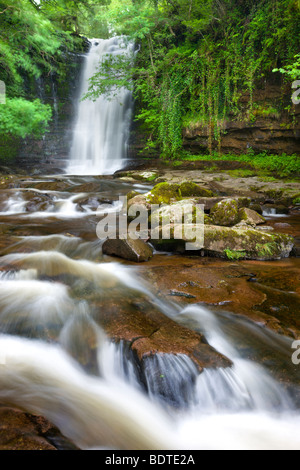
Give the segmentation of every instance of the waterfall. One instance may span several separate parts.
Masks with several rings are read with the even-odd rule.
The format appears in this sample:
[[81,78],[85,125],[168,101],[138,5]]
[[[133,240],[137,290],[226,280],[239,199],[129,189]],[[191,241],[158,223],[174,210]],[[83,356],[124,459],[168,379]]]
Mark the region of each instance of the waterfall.
[[[125,88],[121,88],[113,98],[109,99],[101,95],[96,101],[88,100],[80,100],[78,106],[77,119],[75,123],[69,163],[66,173],[76,175],[100,175],[111,174],[122,168],[126,159],[132,110],[132,94]],[[83,70],[80,94],[81,99],[87,93],[89,86],[89,79],[97,72],[100,62],[109,55],[129,55],[133,53],[133,43],[126,44],[122,37],[114,37],[106,40],[100,39],[93,39],[90,51],[86,57]]]

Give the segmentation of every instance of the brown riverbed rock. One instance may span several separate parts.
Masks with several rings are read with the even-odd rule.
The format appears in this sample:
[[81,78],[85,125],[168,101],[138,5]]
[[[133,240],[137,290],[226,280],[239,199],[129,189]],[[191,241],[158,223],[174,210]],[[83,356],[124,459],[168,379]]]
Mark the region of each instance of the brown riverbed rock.
[[[295,339],[300,338],[300,321],[299,317],[300,301],[300,265],[292,259],[277,261],[274,265],[274,261],[225,261],[220,259],[201,257],[192,257],[188,258],[177,255],[171,256],[157,255],[148,264],[139,266],[139,273],[145,279],[162,295],[169,296],[181,305],[198,304],[222,311],[229,311],[238,315],[243,315],[262,326]],[[186,296],[180,295],[174,297],[174,292],[184,292]]]
[[130,345],[130,349],[138,359],[140,368],[143,368],[143,362],[145,358],[159,354],[186,355],[194,362],[200,373],[206,368],[232,367],[231,361],[221,354],[208,344],[204,336],[189,329],[181,325],[163,314],[146,299],[141,295],[137,294],[134,298],[114,298],[114,300],[104,299],[102,305],[99,304],[99,322],[109,337],[117,343],[123,341]]
[[55,441],[60,442],[62,448],[75,449],[75,446],[68,442],[51,423],[41,416],[33,415],[12,407],[0,405],[0,450],[23,450],[57,450],[57,446],[55,445]]

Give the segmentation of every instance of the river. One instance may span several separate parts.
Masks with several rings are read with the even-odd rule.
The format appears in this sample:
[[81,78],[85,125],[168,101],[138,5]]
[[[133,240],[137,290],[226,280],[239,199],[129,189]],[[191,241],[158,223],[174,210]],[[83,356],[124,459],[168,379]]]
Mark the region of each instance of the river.
[[[49,176],[34,178],[14,177],[13,188],[2,188],[1,193],[1,246],[0,355],[1,361],[0,400],[44,416],[56,425],[64,435],[81,448],[146,449],[263,448],[299,448],[299,415],[298,411],[299,371],[292,363],[292,339],[275,333],[241,317],[196,304],[184,305],[159,296],[142,274],[146,267],[133,267],[132,263],[120,262],[102,255],[101,244],[96,235],[96,225],[103,215],[101,207],[110,201],[111,210],[119,211],[118,198],[140,185],[124,183],[108,177]],[[147,390],[140,384],[133,359],[127,357],[121,343],[111,342],[104,330],[105,304],[110,308],[112,295],[116,297],[120,310],[129,298],[141,296],[167,317],[205,335],[209,344],[232,361],[231,368],[205,369],[201,375],[188,356],[158,354],[148,361],[146,369]],[[160,377],[177,398],[175,407],[170,392],[161,397]],[[287,387],[273,373],[279,366],[285,371]],[[273,366],[268,368],[261,362],[267,353],[273,357]],[[188,262],[182,257],[181,264]]]
[[[189,282],[194,289],[203,277],[201,270],[210,263],[215,273],[229,268],[225,261],[204,260],[157,253],[149,264],[139,266],[102,255],[103,240],[97,239],[96,226],[107,211],[121,213],[119,198],[134,190],[149,190],[149,185],[125,182],[108,175],[124,164],[132,99],[124,92],[122,99],[125,105],[120,113],[120,96],[110,104],[101,98],[96,104],[98,111],[91,112],[89,104],[80,105],[74,129],[74,138],[68,167],[62,175],[17,176],[2,178],[0,196],[0,402],[43,416],[56,426],[64,436],[81,449],[169,450],[188,449],[300,449],[299,425],[300,367],[292,363],[294,337],[276,332],[248,314],[247,294],[234,292],[238,303],[231,306],[227,298],[215,303],[215,291],[205,295],[198,288],[197,301],[180,299],[167,295],[169,284],[187,273],[189,266],[198,271]],[[118,45],[115,39],[102,43],[95,39],[84,70],[90,75],[95,69],[95,56],[108,52],[119,53]],[[162,350],[145,349],[143,358],[133,351],[133,345],[144,339],[144,334],[135,333],[149,328],[147,339],[155,337]],[[197,359],[208,365],[201,368],[183,348],[190,339],[200,338],[202,350],[210,352]],[[282,287],[271,307],[280,308],[288,296],[298,305],[300,294]],[[295,270],[299,270],[299,260],[286,260],[288,285],[293,282]],[[270,264],[241,262],[242,269],[269,270]],[[179,332],[175,349],[168,335],[170,330]],[[111,120],[117,127],[112,134],[108,125]],[[298,328],[297,314],[293,314],[293,327]],[[218,361],[218,365],[208,366],[212,356]],[[164,342],[168,342],[168,353],[164,352]],[[82,91],[87,90],[84,76]],[[292,220],[297,231],[300,225]]]

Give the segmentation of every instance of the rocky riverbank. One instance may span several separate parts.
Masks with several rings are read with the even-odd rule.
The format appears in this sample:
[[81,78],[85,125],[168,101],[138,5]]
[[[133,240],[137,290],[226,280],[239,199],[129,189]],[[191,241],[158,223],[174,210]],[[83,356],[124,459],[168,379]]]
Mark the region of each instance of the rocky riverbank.
[[[119,173],[115,176],[126,182],[152,182],[152,186],[148,192],[133,192],[128,194],[128,213],[142,213],[149,217],[148,232],[140,236],[149,240],[156,249],[173,252],[185,252],[184,244],[195,240],[185,233],[188,228],[197,238],[197,234],[203,231],[201,244],[194,249],[201,255],[222,257],[233,260],[246,259],[268,260],[285,258],[295,253],[295,240],[287,234],[277,233],[272,226],[268,225],[263,215],[268,213],[279,214],[297,213],[299,206],[299,184],[295,182],[275,182],[256,177],[234,179],[228,175],[208,174],[197,170],[193,172],[174,170],[155,171],[150,168],[146,171],[132,171]],[[188,220],[184,215],[189,209],[191,212]],[[119,254],[116,250],[107,254]],[[169,237],[164,236],[165,232],[169,233]]]

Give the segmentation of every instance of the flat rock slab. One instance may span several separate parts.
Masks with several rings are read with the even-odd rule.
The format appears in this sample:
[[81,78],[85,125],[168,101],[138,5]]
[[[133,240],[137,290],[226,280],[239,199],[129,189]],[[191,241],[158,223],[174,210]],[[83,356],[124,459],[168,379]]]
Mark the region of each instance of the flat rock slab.
[[99,309],[99,321],[108,336],[116,343],[123,341],[129,344],[131,349],[135,354],[142,368],[145,358],[158,354],[187,355],[195,364],[200,372],[207,368],[231,367],[232,363],[225,357],[208,344],[204,336],[179,324],[163,314],[148,301],[140,297],[131,301],[127,298],[120,299],[118,298],[109,302],[105,298]]

